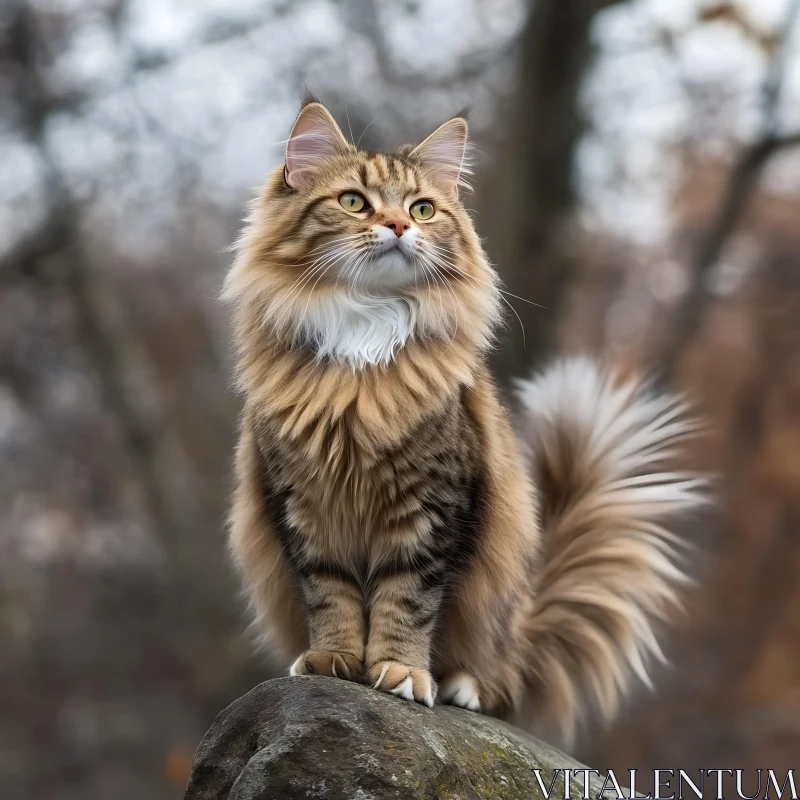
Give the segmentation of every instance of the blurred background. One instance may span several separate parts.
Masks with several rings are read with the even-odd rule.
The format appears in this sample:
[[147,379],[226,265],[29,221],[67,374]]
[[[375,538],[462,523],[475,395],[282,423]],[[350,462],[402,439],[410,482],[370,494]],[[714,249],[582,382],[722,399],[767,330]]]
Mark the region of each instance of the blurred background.
[[232,391],[228,315],[216,298],[247,199],[276,162],[305,87],[322,97],[352,137],[373,148],[419,140],[443,120],[469,104],[479,159],[474,206],[476,225],[510,292],[546,307],[515,300],[495,361],[503,382],[540,364],[555,351],[590,351],[626,368],[643,367],[690,394],[712,427],[689,455],[691,467],[717,471],[719,510],[687,525],[698,583],[667,646],[674,666],[658,671],[655,693],[639,692],[613,730],[591,729],[575,752],[598,768],[796,768],[800,737],[800,4],[797,0],[341,0],[3,0],[0,6],[0,796],[5,800],[157,800],[180,797],[196,746],[218,710],[278,668],[252,655],[236,583],[224,553],[224,525],[238,400]]

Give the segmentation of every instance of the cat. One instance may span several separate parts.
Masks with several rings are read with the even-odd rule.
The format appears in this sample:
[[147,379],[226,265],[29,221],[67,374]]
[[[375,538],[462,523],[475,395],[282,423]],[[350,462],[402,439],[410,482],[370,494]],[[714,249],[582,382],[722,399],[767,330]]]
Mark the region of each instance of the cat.
[[253,202],[223,294],[234,306],[239,386],[244,396],[230,527],[230,546],[261,636],[290,666],[290,675],[314,674],[367,683],[378,690],[429,706],[438,701],[513,719],[551,720],[568,739],[591,709],[611,718],[635,675],[647,682],[647,661],[660,654],[652,622],[669,614],[683,579],[675,537],[662,526],[663,517],[698,507],[703,497],[701,480],[658,467],[694,427],[679,399],[652,394],[642,382],[619,380],[582,356],[562,360],[518,388],[522,415],[518,434],[486,364],[501,315],[499,283],[458,194],[468,175],[466,118],[449,119],[420,144],[387,154],[363,151],[347,141],[328,109],[312,97],[303,104],[287,142],[285,158]]

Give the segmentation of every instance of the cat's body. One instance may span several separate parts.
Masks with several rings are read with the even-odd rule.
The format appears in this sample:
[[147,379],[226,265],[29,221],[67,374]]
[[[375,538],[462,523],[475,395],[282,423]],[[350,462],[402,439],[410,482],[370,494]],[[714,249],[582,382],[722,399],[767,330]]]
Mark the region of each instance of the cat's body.
[[[569,733],[583,710],[580,692],[586,692],[606,715],[612,713],[631,669],[642,672],[641,657],[657,650],[646,616],[662,613],[673,597],[669,582],[677,578],[666,532],[653,521],[665,513],[696,504],[695,486],[676,474],[645,475],[673,439],[687,430],[674,401],[640,397],[637,387],[615,387],[586,360],[564,363],[522,391],[529,407],[528,440],[538,443],[532,471],[486,367],[485,355],[499,314],[496,280],[455,189],[462,175],[466,124],[454,119],[418,147],[390,155],[362,153],[346,143],[325,109],[313,102],[304,106],[289,142],[286,167],[273,173],[255,207],[226,290],[236,302],[241,384],[245,397],[230,542],[261,632],[292,665],[292,674],[309,672],[367,681],[377,688],[430,705],[436,697],[462,706],[507,715],[532,702]],[[541,509],[531,476],[536,471],[542,478]]]

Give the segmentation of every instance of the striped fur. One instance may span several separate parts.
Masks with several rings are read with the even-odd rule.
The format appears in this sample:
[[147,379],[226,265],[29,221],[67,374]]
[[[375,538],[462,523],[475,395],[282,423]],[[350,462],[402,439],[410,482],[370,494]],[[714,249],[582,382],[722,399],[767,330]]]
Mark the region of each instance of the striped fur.
[[[314,673],[368,682],[377,689],[431,706],[438,692],[443,702],[511,717],[533,703],[536,715],[555,715],[567,735],[590,704],[611,716],[633,673],[645,677],[645,658],[659,653],[648,620],[665,614],[680,578],[671,537],[658,523],[663,515],[696,505],[698,486],[676,473],[650,474],[688,426],[678,405],[611,382],[588,361],[565,362],[520,390],[526,407],[524,439],[535,443],[535,481],[485,362],[499,314],[497,281],[457,193],[463,174],[466,122],[448,122],[420,146],[389,154],[364,153],[349,145],[324,107],[311,100],[299,115],[283,167],[273,173],[251,211],[225,291],[235,307],[239,384],[245,399],[237,458],[237,484],[231,516],[230,543],[261,636],[291,664],[291,674]],[[351,214],[337,200],[354,190],[368,199],[366,210]],[[410,206],[421,198],[432,202],[436,213],[427,221],[411,217]],[[403,236],[390,241],[385,226],[398,219],[406,226]]]

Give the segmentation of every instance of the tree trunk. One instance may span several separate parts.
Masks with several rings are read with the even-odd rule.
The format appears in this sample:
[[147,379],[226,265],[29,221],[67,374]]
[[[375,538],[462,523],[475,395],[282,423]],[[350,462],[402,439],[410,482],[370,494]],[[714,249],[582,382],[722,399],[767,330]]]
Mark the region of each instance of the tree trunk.
[[497,357],[497,372],[504,379],[531,368],[554,349],[563,302],[575,266],[569,232],[576,200],[574,181],[576,149],[585,126],[580,106],[580,92],[584,76],[592,61],[591,20],[601,4],[579,0],[542,0],[534,3],[521,43],[518,89],[505,116],[504,131],[499,132],[497,156],[484,177],[484,192],[479,208],[478,228],[488,237],[489,255],[498,267],[508,291],[531,302],[507,297],[519,317],[519,321],[509,309],[508,340]]

